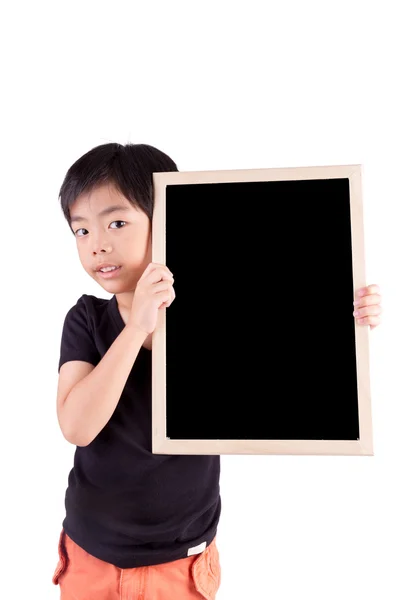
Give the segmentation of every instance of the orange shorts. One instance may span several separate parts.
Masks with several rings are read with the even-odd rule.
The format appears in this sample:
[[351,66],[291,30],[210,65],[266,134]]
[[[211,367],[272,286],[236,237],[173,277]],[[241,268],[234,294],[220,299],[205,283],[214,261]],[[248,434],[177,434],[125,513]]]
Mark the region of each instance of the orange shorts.
[[62,529],[58,547],[59,560],[52,579],[53,584],[60,586],[61,600],[128,600],[196,600],[215,600],[221,581],[221,571],[218,550],[216,544],[216,538],[200,553],[171,562],[148,566],[122,569],[89,554],[79,546]]

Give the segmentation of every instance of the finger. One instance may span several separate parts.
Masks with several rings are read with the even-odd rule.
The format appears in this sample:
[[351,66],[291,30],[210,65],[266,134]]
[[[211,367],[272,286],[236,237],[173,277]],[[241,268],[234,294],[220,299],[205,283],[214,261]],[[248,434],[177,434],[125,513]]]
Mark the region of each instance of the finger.
[[172,287],[172,292],[170,301],[168,302],[168,306],[170,306],[174,300],[176,296],[174,289]]
[[156,294],[160,292],[166,291],[170,291],[172,285],[170,281],[166,280],[161,280],[163,281],[156,282],[152,284],[151,291]]
[[163,304],[160,308],[167,307],[169,307],[172,303],[174,300],[176,296],[175,292],[173,288],[171,288],[171,292],[169,300],[168,300],[165,302]]
[[381,322],[381,318],[378,316],[369,316],[367,317],[361,318],[356,320],[357,324],[362,326],[369,325],[372,329],[378,326]]
[[150,262],[146,267],[143,272],[142,275],[142,277],[146,275],[153,270],[158,266],[156,263]]
[[357,290],[357,292],[356,296],[360,297],[365,296],[371,294],[380,294],[380,287],[376,284],[371,284],[369,285],[361,288]]
[[172,274],[170,270],[169,270],[167,266],[159,263],[150,262],[144,270],[142,274],[140,279],[142,279],[146,277],[151,273],[157,272],[158,273],[160,269],[165,272],[170,274],[172,277]]
[[168,269],[167,265],[165,265],[162,263],[153,263],[155,262],[151,263],[156,269],[162,269],[166,271],[171,275],[172,275],[172,273],[170,269]]
[[373,306],[369,306],[362,308],[357,308],[353,313],[353,315],[357,318],[362,318],[370,316],[380,315],[382,311],[382,307],[379,305],[371,305]]
[[139,282],[143,281],[148,275],[155,267],[153,263],[150,262],[146,267],[142,273],[138,281]]
[[375,304],[377,305],[381,303],[381,295],[379,294],[370,294],[372,295],[368,295],[358,298],[353,302],[354,306],[358,307],[367,306]]
[[159,302],[159,303],[158,307],[161,308],[168,305],[168,303],[170,300],[170,292],[168,291],[161,291],[163,292],[159,292],[156,294],[157,302]]
[[174,280],[172,273],[166,267],[162,266],[156,266],[158,267],[153,270],[147,275],[146,280],[149,283],[155,283],[163,280],[167,280],[173,282]]
[[172,273],[170,269],[164,264],[160,263],[153,263],[155,262],[151,263],[154,267],[154,268],[158,268],[167,271],[171,276],[172,274]]

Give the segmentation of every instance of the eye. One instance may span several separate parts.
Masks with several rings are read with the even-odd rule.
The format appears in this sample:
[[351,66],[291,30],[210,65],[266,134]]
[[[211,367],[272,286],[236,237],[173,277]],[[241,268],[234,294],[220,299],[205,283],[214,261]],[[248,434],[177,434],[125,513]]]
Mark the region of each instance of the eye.
[[[84,237],[84,235],[78,235],[78,232],[81,231],[88,231],[84,228],[81,228],[75,231],[75,235],[78,237]],[[114,224],[115,223],[119,223],[126,224],[126,222],[121,220],[115,220],[117,221],[113,221],[110,225]],[[116,227],[116,229],[122,228],[120,227]]]
[[78,233],[80,231],[87,231],[86,229],[82,228],[79,229],[75,231],[75,235],[78,237],[82,237],[83,236],[79,236]]
[[[127,222],[120,220],[119,220],[112,222],[111,225],[114,223],[121,223],[125,224]],[[117,227],[118,230],[120,227]]]

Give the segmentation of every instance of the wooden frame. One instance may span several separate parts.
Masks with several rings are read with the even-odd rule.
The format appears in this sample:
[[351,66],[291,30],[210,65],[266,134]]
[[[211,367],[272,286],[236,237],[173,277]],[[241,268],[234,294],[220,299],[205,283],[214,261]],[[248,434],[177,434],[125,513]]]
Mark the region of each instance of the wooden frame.
[[[153,335],[152,370],[153,393],[152,398],[152,452],[158,454],[264,454],[373,455],[370,388],[369,375],[369,327],[354,325],[354,337],[358,394],[358,413],[359,435],[358,439],[171,439],[167,437],[166,420],[167,409],[166,396],[166,367],[168,358],[166,354],[166,339],[168,327],[168,307],[160,316],[159,322]],[[364,258],[363,212],[361,180],[362,170],[361,165],[351,165],[211,171],[153,173],[154,199],[153,231],[153,262],[166,264],[166,192],[168,186],[225,183],[254,182],[271,182],[343,179],[348,179],[350,207],[353,298],[356,290],[366,285]],[[326,338],[329,342],[329,326],[326,325]],[[295,331],[289,325],[286,332]],[[347,310],[351,310],[346,299]]]

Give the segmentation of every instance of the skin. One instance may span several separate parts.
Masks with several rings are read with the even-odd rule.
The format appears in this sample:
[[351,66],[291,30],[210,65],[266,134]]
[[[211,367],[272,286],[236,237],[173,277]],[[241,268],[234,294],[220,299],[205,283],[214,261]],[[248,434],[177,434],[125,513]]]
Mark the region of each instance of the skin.
[[[152,252],[151,243],[151,223],[146,214],[139,208],[134,207],[111,183],[98,186],[90,192],[79,196],[70,210],[71,217],[80,216],[84,220],[71,223],[75,236],[80,262],[87,273],[104,289],[111,294],[115,294],[120,312],[124,322],[128,320],[137,283],[146,267],[151,261]],[[354,305],[354,316],[358,325],[375,328],[381,323],[381,298],[379,286],[375,284],[357,290]],[[95,270],[100,261],[123,266],[119,276],[108,280],[101,277]],[[120,204],[127,208],[104,216],[99,216],[99,212],[113,204]],[[151,348],[151,333],[142,345]]]
[[[106,291],[116,296],[118,307],[124,322],[128,320],[137,283],[146,267],[151,261],[152,254],[151,239],[151,224],[149,218],[139,207],[135,207],[117,190],[115,186],[109,183],[97,187],[90,192],[80,195],[76,200],[70,210],[71,219],[77,216],[83,217],[83,221],[71,222],[71,226],[74,232],[80,262],[87,273]],[[107,262],[122,267],[118,276],[111,279],[104,279],[96,270],[96,266],[102,262]],[[120,210],[100,217],[99,213],[106,208],[116,204],[124,206],[127,210]],[[151,347],[151,335],[143,342],[145,347]]]
[[354,310],[353,314],[356,319],[356,324],[365,326],[368,324],[371,330],[377,327],[381,322],[381,318],[380,316],[382,311],[380,290],[379,286],[375,284],[371,284],[364,288],[357,289],[356,297],[354,303]]

